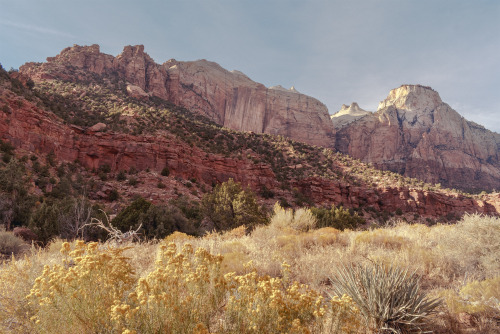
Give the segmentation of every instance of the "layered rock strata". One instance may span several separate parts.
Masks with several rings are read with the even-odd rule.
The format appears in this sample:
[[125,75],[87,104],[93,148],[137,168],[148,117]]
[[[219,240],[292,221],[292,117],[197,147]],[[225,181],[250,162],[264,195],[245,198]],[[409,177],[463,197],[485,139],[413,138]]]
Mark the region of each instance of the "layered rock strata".
[[373,164],[378,168],[392,171],[432,183],[439,183],[445,186],[469,190],[500,189],[500,171],[498,135],[472,122],[466,120],[442,100],[437,92],[428,87],[417,85],[404,85],[391,91],[388,97],[380,103],[378,111],[372,114],[366,115],[339,129],[336,134],[336,150]]
[[312,97],[299,93],[294,89],[267,88],[263,85],[255,82],[239,71],[227,71],[217,64],[204,60],[185,62],[170,60],[161,65],[157,64],[145,51],[142,45],[125,47],[122,53],[116,57],[101,53],[98,44],[84,47],[76,45],[65,49],[56,57],[48,58],[46,63],[28,63],[20,67],[21,72],[28,75],[35,81],[52,79],[75,80],[79,76],[72,69],[76,68],[100,75],[107,74],[116,74],[130,83],[129,94],[142,98],[148,95],[154,95],[206,116],[218,124],[234,130],[281,135],[310,144],[331,147],[334,140],[333,128],[326,106]]
[[[59,161],[72,162],[76,160],[89,169],[97,169],[106,163],[113,170],[127,170],[133,167],[139,170],[150,169],[159,173],[166,165],[171,171],[172,175],[187,178],[195,178],[204,183],[209,184],[225,181],[232,178],[258,191],[264,186],[268,189],[279,189],[279,184],[270,166],[262,163],[256,164],[251,160],[230,158],[215,154],[208,154],[196,147],[191,146],[168,135],[140,136],[109,132],[95,132],[64,124],[53,114],[42,110],[24,99],[20,108],[19,98],[12,95],[7,98],[10,112],[0,111],[0,137],[27,151],[47,154],[52,151]],[[491,195],[483,200],[455,194],[400,187],[378,187],[354,186],[343,181],[312,177],[301,180],[291,180],[292,187],[297,188],[316,203],[325,205],[342,204],[348,207],[370,206],[378,210],[394,211],[399,208],[406,212],[412,212],[427,216],[459,215],[465,212],[475,212],[493,214],[500,212],[500,198],[496,195]]]

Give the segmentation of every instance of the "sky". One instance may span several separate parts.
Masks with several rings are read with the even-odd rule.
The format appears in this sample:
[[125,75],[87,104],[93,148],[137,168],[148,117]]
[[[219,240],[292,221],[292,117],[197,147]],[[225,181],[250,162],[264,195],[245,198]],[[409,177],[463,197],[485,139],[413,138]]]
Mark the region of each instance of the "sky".
[[467,119],[474,121],[493,131],[500,132],[500,1],[496,0],[279,0],[97,0],[0,0],[0,62],[5,69],[16,68],[29,61],[41,62],[69,46],[99,44],[102,52],[116,56],[128,45],[143,44],[147,53],[159,64],[172,58],[184,61],[203,59],[214,61],[229,70],[239,70],[254,80],[268,86],[281,85],[287,88],[294,86],[298,91],[314,97],[326,104],[331,114],[337,112],[343,104],[358,103],[362,109],[374,111],[390,90],[404,84],[419,84],[430,86],[439,93],[442,99]]

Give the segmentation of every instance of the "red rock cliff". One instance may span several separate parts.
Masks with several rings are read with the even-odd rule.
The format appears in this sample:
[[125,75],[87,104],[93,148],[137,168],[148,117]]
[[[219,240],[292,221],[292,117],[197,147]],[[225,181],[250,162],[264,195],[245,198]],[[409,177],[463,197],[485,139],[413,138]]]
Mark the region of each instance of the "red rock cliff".
[[[113,170],[126,170],[134,166],[137,170],[151,169],[159,172],[167,165],[174,175],[189,178],[194,177],[205,183],[221,182],[232,178],[259,191],[263,186],[282,193],[273,171],[264,163],[254,164],[252,160],[227,158],[217,154],[207,154],[197,147],[193,147],[168,135],[159,133],[155,136],[136,136],[118,133],[85,131],[80,128],[62,123],[54,114],[41,110],[31,103],[10,93],[2,93],[9,105],[9,113],[0,109],[0,138],[28,151],[42,153],[53,152],[60,161],[72,162],[77,159],[87,168],[97,168],[104,164],[110,165]],[[500,212],[500,199],[497,194],[481,200],[460,195],[396,187],[380,187],[354,186],[339,180],[329,180],[318,177],[312,177],[302,180],[292,180],[292,186],[299,189],[316,203],[328,205],[342,203],[348,207],[371,206],[380,210],[394,211],[399,208],[406,212],[413,212],[428,216],[443,216],[450,213],[459,214],[466,212],[475,212],[493,214]]]
[[132,84],[139,87],[147,93],[173,102],[193,111],[207,116],[216,123],[235,130],[281,135],[310,144],[331,147],[334,140],[333,128],[326,106],[317,100],[293,90],[269,88],[253,81],[238,71],[227,71],[215,63],[204,60],[189,62],[183,62],[172,60],[166,62],[162,65],[156,64],[152,58],[144,52],[144,46],[127,46],[119,56],[115,57],[101,53],[98,45],[84,47],[76,45],[65,49],[56,57],[48,58],[46,64],[28,63],[19,68],[21,72],[28,75],[35,81],[54,78],[71,79],[71,67],[82,69],[101,75],[114,72]]
[[464,189],[500,189],[500,169],[499,152],[496,134],[472,122],[467,121],[449,106],[441,101],[438,93],[428,87],[416,85],[404,85],[391,91],[387,99],[381,102],[376,113],[369,114],[340,128],[336,135],[336,148],[341,152],[346,153],[365,162],[369,162],[382,169],[394,171],[409,177],[413,177],[431,183],[440,183],[446,186]]

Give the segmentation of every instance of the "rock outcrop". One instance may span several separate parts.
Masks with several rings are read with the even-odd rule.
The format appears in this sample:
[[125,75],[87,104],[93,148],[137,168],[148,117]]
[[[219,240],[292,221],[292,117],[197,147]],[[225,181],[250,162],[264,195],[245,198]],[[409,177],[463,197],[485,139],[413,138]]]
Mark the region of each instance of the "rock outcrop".
[[255,82],[239,71],[227,71],[217,64],[204,60],[185,62],[170,60],[161,65],[155,63],[153,59],[145,53],[142,45],[125,47],[122,53],[116,57],[101,53],[98,45],[84,47],[76,45],[65,49],[56,57],[48,58],[46,63],[28,63],[20,67],[20,71],[29,76],[35,81],[59,78],[65,80],[80,79],[74,68],[101,75],[106,74],[118,75],[130,83],[129,95],[143,98],[149,95],[154,95],[206,116],[218,124],[235,130],[286,136],[292,139],[310,144],[331,147],[334,141],[333,127],[326,106],[314,98],[298,93],[293,86],[290,90],[275,88],[267,88],[263,85]]
[[336,130],[340,129],[349,124],[363,117],[372,113],[372,112],[361,109],[357,103],[353,102],[350,106],[343,104],[341,108],[338,112],[331,116],[331,119]]
[[500,189],[500,169],[498,135],[472,122],[467,121],[448,105],[442,102],[438,93],[429,87],[417,85],[404,85],[391,91],[388,97],[380,104],[377,112],[360,118],[338,130],[336,134],[336,149],[384,170],[389,170],[428,182],[441,184],[445,186],[470,190]]
[[29,152],[47,153],[52,152],[59,161],[71,162],[78,161],[85,167],[89,169],[97,169],[103,165],[109,165],[113,171],[122,170],[128,170],[132,167],[138,170],[150,169],[160,172],[164,167],[168,167],[172,174],[186,179],[195,178],[207,184],[222,182],[231,178],[258,189],[264,184],[270,187],[277,187],[278,183],[275,175],[269,166],[261,164],[256,164],[251,160],[244,160],[232,159],[216,154],[208,154],[196,147],[191,146],[170,136],[137,136],[119,133],[92,131],[90,128],[86,130],[76,126],[63,124],[55,115],[40,109],[36,106],[25,101],[21,108],[17,107],[17,98],[10,101],[13,110],[9,113],[0,111],[0,139],[7,140],[17,147]]
[[267,88],[263,85],[255,82],[239,71],[227,71],[217,64],[204,60],[185,62],[170,60],[160,65],[144,52],[144,46],[127,46],[120,55],[115,57],[100,52],[99,45],[86,46],[74,46],[63,50],[58,56],[51,58],[45,63],[28,63],[20,68],[21,74],[36,81],[55,79],[75,81],[86,80],[95,76],[109,80],[118,77],[127,81],[127,92],[130,96],[141,99],[157,96],[205,116],[219,124],[235,130],[280,135],[310,144],[333,148],[381,168],[429,182],[466,190],[485,190],[500,189],[500,135],[489,131],[481,126],[466,120],[442,101],[438,93],[428,87],[417,85],[405,85],[391,91],[388,97],[380,103],[378,111],[373,113],[363,110],[355,103],[345,106],[330,119],[326,107],[316,99],[299,93],[295,88],[288,89],[278,86]]
[[[0,139],[7,140],[16,147],[26,151],[46,154],[52,152],[58,161],[73,162],[77,159],[84,166],[90,169],[96,169],[105,164],[110,166],[112,170],[128,170],[132,167],[138,170],[149,169],[158,173],[166,166],[170,169],[172,175],[187,179],[194,178],[208,185],[232,178],[258,191],[264,187],[282,192],[275,175],[268,164],[258,163],[246,158],[239,159],[208,153],[166,134],[136,136],[122,133],[88,131],[72,125],[65,124],[52,113],[40,109],[34,104],[10,93],[2,94],[9,107],[9,112],[0,109]],[[459,215],[465,212],[475,212],[489,214],[496,214],[500,212],[500,199],[498,195],[489,195],[481,199],[450,193],[402,187],[353,185],[339,179],[335,180],[318,177],[310,177],[302,180],[292,180],[291,185],[318,204],[328,205],[341,203],[348,207],[370,206],[378,210],[411,212],[427,216],[439,217],[450,214]]]

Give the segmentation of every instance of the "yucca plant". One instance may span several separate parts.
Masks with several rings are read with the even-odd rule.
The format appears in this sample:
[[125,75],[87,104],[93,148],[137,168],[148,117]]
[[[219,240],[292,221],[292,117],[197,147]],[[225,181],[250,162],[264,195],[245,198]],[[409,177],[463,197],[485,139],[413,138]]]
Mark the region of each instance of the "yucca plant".
[[365,266],[348,265],[338,271],[335,277],[331,279],[335,293],[339,296],[346,295],[350,296],[357,305],[366,322],[368,327],[378,333],[402,333],[423,332],[426,317],[435,312],[437,307],[442,303],[439,299],[430,299],[420,289],[420,279],[415,273],[411,273],[405,269],[379,264],[373,264]]

